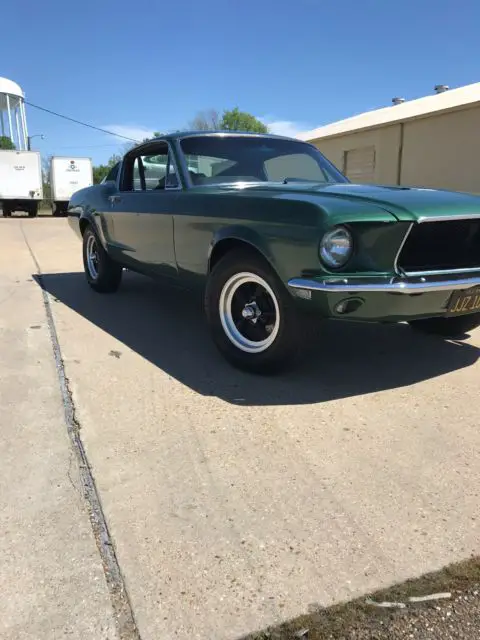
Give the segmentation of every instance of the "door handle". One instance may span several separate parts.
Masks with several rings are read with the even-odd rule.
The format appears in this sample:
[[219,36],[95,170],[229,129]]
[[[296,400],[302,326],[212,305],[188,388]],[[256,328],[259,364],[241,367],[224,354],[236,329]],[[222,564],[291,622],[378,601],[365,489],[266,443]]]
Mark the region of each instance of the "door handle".
[[112,205],[120,201],[121,199],[122,198],[118,195],[112,195],[108,197]]

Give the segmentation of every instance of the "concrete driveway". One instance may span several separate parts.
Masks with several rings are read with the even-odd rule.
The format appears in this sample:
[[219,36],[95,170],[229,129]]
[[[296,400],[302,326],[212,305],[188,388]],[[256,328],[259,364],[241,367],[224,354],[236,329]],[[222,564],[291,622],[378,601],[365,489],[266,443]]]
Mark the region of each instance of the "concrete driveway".
[[[61,638],[71,626],[71,637],[115,637],[154,640],[176,638],[235,639],[305,613],[311,606],[326,606],[432,570],[480,551],[479,502],[480,480],[479,329],[465,342],[446,342],[413,333],[408,326],[367,326],[327,323],[301,368],[280,378],[256,378],[232,369],[217,354],[208,337],[198,298],[128,273],[118,294],[103,297],[89,290],[83,278],[80,244],[63,219],[0,219],[0,285],[2,345],[0,447],[11,452],[2,466],[1,500],[10,510],[11,537],[0,540],[1,553],[11,557],[24,551],[26,529],[29,541],[21,572],[14,562],[0,563],[0,582],[10,585],[0,604],[0,638]],[[65,582],[74,566],[82,605],[73,624],[68,604],[74,594],[63,591],[64,603],[43,593],[37,577],[47,572],[55,585]],[[87,489],[87,503],[80,504],[74,482],[89,483],[78,467],[78,448],[84,447],[95,485]],[[47,314],[50,309],[62,360],[56,369]],[[54,610],[57,636],[36,626],[38,616],[51,616]],[[108,530],[88,516],[98,496]],[[50,489],[61,475],[61,502]],[[62,503],[60,520],[47,515]],[[68,463],[74,483],[68,482],[65,467]],[[104,629],[88,636],[82,628]],[[22,625],[15,609],[25,608]],[[68,383],[61,394],[63,369]],[[35,525],[45,515],[45,530]]]

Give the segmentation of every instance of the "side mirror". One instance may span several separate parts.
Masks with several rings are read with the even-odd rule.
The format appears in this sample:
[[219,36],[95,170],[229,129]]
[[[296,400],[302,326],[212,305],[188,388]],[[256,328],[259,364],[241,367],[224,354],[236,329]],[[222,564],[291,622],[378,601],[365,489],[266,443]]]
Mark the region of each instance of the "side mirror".
[[111,181],[104,181],[101,183],[102,189],[107,197],[111,195],[112,194],[116,193],[117,189],[117,186],[115,181],[109,180]]

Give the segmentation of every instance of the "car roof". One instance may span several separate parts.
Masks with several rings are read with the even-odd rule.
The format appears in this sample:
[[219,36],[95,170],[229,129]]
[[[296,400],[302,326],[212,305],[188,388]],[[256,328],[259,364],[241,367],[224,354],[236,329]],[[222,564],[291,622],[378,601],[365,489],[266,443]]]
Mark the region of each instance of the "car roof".
[[294,139],[296,138],[269,133],[259,133],[246,131],[228,130],[206,130],[202,131],[194,130],[186,131],[169,134],[174,137],[188,137],[192,136],[213,135],[223,136],[234,135],[257,137],[280,138]]
[[267,133],[258,133],[241,131],[219,130],[188,130],[186,131],[180,131],[164,134],[156,138],[152,138],[143,142],[139,143],[129,150],[129,153],[138,148],[143,147],[147,147],[156,141],[171,141],[194,137],[208,137],[212,136],[217,137],[226,137],[230,136],[235,137],[246,137],[257,138],[274,139],[294,141],[303,144],[310,144],[308,142],[291,137]]
[[[303,142],[295,138],[267,133],[258,133],[241,131],[219,130],[186,130],[188,131],[183,131],[168,133],[162,135],[157,138],[160,140],[169,140],[180,139],[188,137],[215,136],[221,137],[228,136],[241,136],[261,138],[283,139],[294,140],[298,142]],[[148,141],[150,142],[155,141],[155,137]]]

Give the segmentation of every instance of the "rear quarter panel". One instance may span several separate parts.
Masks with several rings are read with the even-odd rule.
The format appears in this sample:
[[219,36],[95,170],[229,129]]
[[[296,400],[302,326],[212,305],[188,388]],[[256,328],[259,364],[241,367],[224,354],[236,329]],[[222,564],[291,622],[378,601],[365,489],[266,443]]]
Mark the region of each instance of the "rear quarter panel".
[[101,241],[104,247],[108,250],[112,243],[113,233],[113,219],[110,213],[110,203],[108,199],[112,188],[110,184],[100,184],[80,190],[73,194],[68,206],[68,212],[69,224],[81,238],[80,227],[80,221],[84,221],[94,226]]

